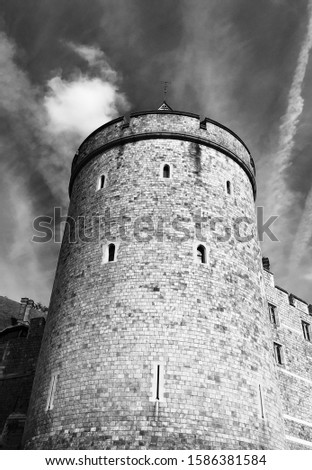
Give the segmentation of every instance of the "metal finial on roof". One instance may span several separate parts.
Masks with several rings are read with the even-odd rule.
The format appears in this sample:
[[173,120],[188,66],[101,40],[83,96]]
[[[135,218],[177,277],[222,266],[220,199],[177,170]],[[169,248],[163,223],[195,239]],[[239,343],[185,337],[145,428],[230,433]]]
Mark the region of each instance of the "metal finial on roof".
[[168,89],[168,85],[172,82],[166,81],[161,81],[161,84],[163,84],[163,99],[165,102],[167,93]]

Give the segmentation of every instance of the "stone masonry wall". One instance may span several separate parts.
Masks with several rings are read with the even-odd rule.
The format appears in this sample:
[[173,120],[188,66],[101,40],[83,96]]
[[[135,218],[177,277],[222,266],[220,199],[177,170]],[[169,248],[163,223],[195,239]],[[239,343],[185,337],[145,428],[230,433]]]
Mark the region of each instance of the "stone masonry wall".
[[294,305],[290,305],[289,293],[280,288],[275,286],[273,274],[264,270],[267,301],[276,307],[277,325],[271,324],[274,342],[282,345],[283,365],[276,365],[279,380],[279,385],[283,403],[283,414],[285,422],[286,444],[286,449],[312,449],[312,343],[304,338],[302,326],[302,321],[312,325],[312,318],[309,312],[307,304],[299,299],[293,298]]
[[[168,449],[275,449],[284,447],[283,422],[272,348],[272,334],[264,302],[260,250],[255,234],[254,194],[250,175],[253,171],[246,148],[230,134],[215,126],[213,130],[202,130],[208,141],[204,144],[185,138],[181,139],[159,136],[120,143],[97,153],[77,172],[73,180],[69,214],[76,223],[80,215],[85,217],[88,237],[92,232],[92,216],[96,218],[94,239],[69,243],[69,225],[63,240],[41,354],[39,359],[25,435],[25,448]],[[182,115],[154,113],[131,119],[127,132],[134,135],[145,131],[170,132],[183,129],[194,137],[200,132],[198,119]],[[234,222],[239,217],[248,217],[247,232],[255,235],[247,242],[242,242],[234,234]],[[101,133],[95,133],[82,149],[83,156],[77,156],[73,171],[78,160],[101,145]],[[116,241],[117,258],[114,262],[102,263],[107,243]],[[207,263],[199,264],[195,255],[199,242],[207,248]],[[104,127],[108,137],[113,135],[121,121]],[[162,178],[162,166],[166,163],[171,166],[171,178]],[[200,214],[208,219],[201,226],[204,240],[198,231],[200,223],[196,217]],[[218,148],[208,143],[216,137],[222,139],[222,147]],[[105,187],[97,191],[98,179],[105,173]],[[157,366],[160,374],[159,399],[156,399]],[[237,153],[235,159],[221,149],[228,146]],[[227,193],[227,181],[231,182],[231,194]],[[53,406],[49,407],[53,390]]]

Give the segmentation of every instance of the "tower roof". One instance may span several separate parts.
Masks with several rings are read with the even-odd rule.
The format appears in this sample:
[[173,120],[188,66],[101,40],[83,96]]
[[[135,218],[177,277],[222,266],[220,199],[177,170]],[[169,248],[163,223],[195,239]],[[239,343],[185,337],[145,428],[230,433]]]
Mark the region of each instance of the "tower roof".
[[159,106],[158,110],[165,111],[173,111],[173,109],[169,106],[165,100],[164,100],[160,107]]

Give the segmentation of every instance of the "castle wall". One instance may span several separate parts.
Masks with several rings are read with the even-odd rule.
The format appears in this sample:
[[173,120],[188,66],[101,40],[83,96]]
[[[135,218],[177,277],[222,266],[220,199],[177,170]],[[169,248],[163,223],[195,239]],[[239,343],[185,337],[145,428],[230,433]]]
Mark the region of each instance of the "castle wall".
[[[307,304],[296,297],[290,299],[288,293],[274,284],[274,276],[269,271],[264,271],[266,293],[268,302],[276,307],[277,324],[270,323],[273,336],[273,341],[282,346],[282,365],[276,364],[276,368],[279,380],[279,386],[283,404],[283,414],[285,422],[286,445],[288,449],[312,449],[312,343],[303,337],[302,321],[311,324],[312,320]],[[290,306],[290,300],[294,304]]]
[[[84,215],[90,237],[93,216],[102,217],[97,224],[99,235],[92,241],[69,242],[69,225],[64,235],[42,348],[35,380],[25,438],[26,448],[171,449],[252,449],[284,448],[284,436],[276,373],[271,347],[272,335],[263,298],[260,249],[255,236],[243,243],[234,234],[233,221],[240,217],[249,217],[248,231],[255,234],[254,181],[252,161],[246,148],[233,134],[210,122],[202,129],[198,118],[189,115],[151,113],[131,117],[125,127],[119,119],[93,133],[74,160],[69,215],[75,222]],[[117,260],[103,263],[109,241],[117,241]],[[198,264],[195,249],[200,242],[207,248],[207,263]],[[206,241],[199,240],[197,213],[208,218],[201,228]],[[162,178],[161,169],[164,163],[171,164],[171,178]],[[97,190],[98,178],[105,173],[105,188]],[[227,240],[219,240],[228,233],[224,225],[231,231]],[[227,193],[226,181],[231,183],[231,194]]]
[[[0,333],[0,435],[3,434],[5,424],[8,418],[12,413],[17,412],[21,415],[24,415],[24,421],[20,418],[15,422],[11,421],[9,428],[5,431],[6,437],[1,444],[5,447],[6,443],[13,448],[21,445],[21,440],[33,382],[35,373],[36,364],[39,353],[45,322],[44,318],[36,318],[31,320],[29,328],[26,326],[18,325],[8,328]],[[12,440],[8,434],[12,433],[17,435]],[[14,429],[17,427],[21,429]]]

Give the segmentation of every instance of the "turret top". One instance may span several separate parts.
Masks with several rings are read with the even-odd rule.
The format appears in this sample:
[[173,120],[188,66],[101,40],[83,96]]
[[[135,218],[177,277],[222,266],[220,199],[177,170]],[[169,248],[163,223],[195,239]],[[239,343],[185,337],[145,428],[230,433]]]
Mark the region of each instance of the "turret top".
[[104,124],[89,135],[81,145],[73,160],[69,193],[71,193],[73,182],[80,171],[88,162],[104,152],[114,147],[143,140],[172,139],[191,142],[217,149],[238,163],[244,170],[250,179],[255,196],[256,192],[255,169],[253,160],[248,149],[242,140],[232,131],[223,125],[210,119],[202,117],[196,114],[172,110],[165,100],[157,110],[136,112],[122,116]]

